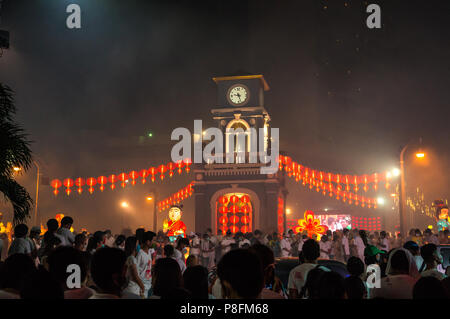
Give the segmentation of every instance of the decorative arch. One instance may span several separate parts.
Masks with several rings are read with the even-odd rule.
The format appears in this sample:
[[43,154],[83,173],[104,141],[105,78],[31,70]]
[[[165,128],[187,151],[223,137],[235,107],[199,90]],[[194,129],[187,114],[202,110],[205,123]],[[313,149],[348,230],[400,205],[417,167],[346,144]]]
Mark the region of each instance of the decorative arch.
[[[225,132],[225,139],[226,151],[228,154],[229,150],[228,139],[229,133],[227,133],[227,130],[232,128],[234,129],[238,128],[242,128],[244,132],[241,134],[245,134],[246,138],[246,151],[250,153],[251,137],[250,126],[248,122],[240,118],[240,114],[235,114],[235,119],[232,120],[227,124]],[[233,151],[237,151],[236,147],[238,147],[238,144],[236,139],[235,146],[234,144],[235,150]]]
[[220,197],[229,193],[244,193],[250,196],[253,208],[252,229],[254,230],[260,228],[260,213],[261,203],[259,198],[257,194],[253,191],[251,189],[238,187],[232,187],[228,188],[221,189],[217,191],[211,196],[210,200],[211,222],[211,228],[216,235],[218,231],[217,224],[217,219],[216,204],[219,198]]

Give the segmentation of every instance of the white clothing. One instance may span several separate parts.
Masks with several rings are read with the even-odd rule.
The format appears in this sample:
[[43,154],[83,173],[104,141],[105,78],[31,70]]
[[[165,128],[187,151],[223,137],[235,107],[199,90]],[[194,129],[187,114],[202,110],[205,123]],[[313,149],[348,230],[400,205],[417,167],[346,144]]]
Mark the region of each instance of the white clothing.
[[440,272],[436,269],[428,269],[430,270],[426,270],[422,272],[421,271],[421,276],[424,277],[429,277],[427,276],[434,277],[439,280],[442,280],[446,278],[447,276],[444,274]]
[[323,259],[330,259],[330,254],[332,246],[332,242],[328,240],[328,241],[325,242],[321,241],[319,242],[320,250],[320,258]]
[[58,234],[61,240],[61,246],[73,246],[75,238],[74,234],[68,229],[64,227],[62,227],[57,230],[57,234]]
[[192,242],[190,250],[190,255],[200,256],[201,252],[201,248],[200,239],[198,236],[194,236],[192,240]]
[[222,249],[222,256],[231,250],[231,245],[234,244],[235,244],[235,240],[233,238],[229,238],[225,237],[222,241],[221,243]]
[[416,280],[412,277],[408,275],[403,274],[399,275],[389,275],[381,279],[381,288],[372,288],[371,296],[374,298],[397,299],[412,299],[413,289]]
[[350,254],[349,241],[347,236],[343,236],[342,239],[342,243],[344,250],[344,254],[347,256],[351,255]]
[[127,273],[128,285],[125,289],[124,291],[130,292],[137,295],[140,295],[140,288],[138,284],[134,281],[131,278],[131,269],[134,264],[138,270],[137,264],[137,260],[135,256],[131,255],[127,258],[126,265],[127,263]]
[[355,239],[355,243],[357,251],[358,257],[363,261],[365,260],[364,255],[365,245],[361,237],[360,236],[356,236]]
[[297,289],[297,291],[300,295],[301,290],[306,282],[308,272],[313,269],[317,266],[317,264],[305,263],[304,263],[297,266],[290,271],[289,276],[288,285],[288,289]]
[[286,257],[290,256],[291,252],[291,244],[289,238],[283,238],[280,243],[281,253],[281,257]]
[[143,283],[145,288],[144,295],[147,296],[148,291],[151,287],[152,273],[151,275],[152,261],[151,252],[146,253],[143,249],[140,249],[138,254],[136,258],[137,271],[139,276]]

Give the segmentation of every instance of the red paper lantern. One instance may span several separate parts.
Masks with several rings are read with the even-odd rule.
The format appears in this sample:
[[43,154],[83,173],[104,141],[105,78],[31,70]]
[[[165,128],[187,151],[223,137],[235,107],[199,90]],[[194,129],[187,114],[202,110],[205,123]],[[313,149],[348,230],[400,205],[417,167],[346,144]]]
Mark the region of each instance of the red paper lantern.
[[180,161],[177,161],[176,166],[178,169],[178,174],[181,174],[182,172],[182,167],[184,166],[184,162],[182,160],[178,160]]
[[242,233],[246,233],[250,232],[250,229],[248,225],[245,225],[240,228]]
[[249,224],[250,222],[250,217],[247,215],[245,215],[241,217],[241,222],[244,224]]
[[250,212],[250,207],[247,205],[243,205],[240,210],[241,210],[242,213],[247,214]]
[[139,174],[142,178],[142,184],[145,184],[146,182],[146,178],[149,174],[147,170],[145,169],[144,169],[140,171]]
[[150,167],[148,171],[151,177],[151,181],[154,182],[155,180],[155,176],[157,173],[157,169],[154,167]]
[[232,233],[235,233],[239,231],[239,227],[238,227],[234,225],[233,226],[229,226],[231,227],[229,228]]
[[53,192],[55,196],[59,193],[58,188],[60,188],[62,185],[61,181],[59,179],[55,179],[51,181],[51,187],[55,189],[54,190]]
[[85,182],[83,178],[80,177],[75,180],[75,184],[78,188],[78,193],[81,194],[82,192],[82,186],[84,186]]
[[234,214],[239,212],[239,207],[237,205],[233,205],[229,207],[228,212],[229,212]]
[[176,167],[176,165],[172,162],[171,162],[167,164],[167,168],[169,171],[169,177],[171,178],[173,175],[173,171]]
[[91,177],[87,179],[86,178],[86,183],[89,187],[89,191],[91,195],[92,194],[94,190],[93,186],[97,185],[96,184],[96,178],[92,177]]
[[234,204],[238,203],[239,201],[239,197],[235,195],[232,195],[230,198],[230,202]]
[[189,158],[187,158],[183,160],[185,167],[186,172],[189,173],[190,171],[190,167],[192,163],[191,159]]
[[133,170],[134,171],[132,171],[128,174],[129,178],[131,178],[132,179],[131,184],[134,186],[136,184],[136,180],[139,176],[139,173]]
[[110,186],[113,191],[115,188],[115,183],[117,182],[117,178],[116,175],[113,174],[109,176],[108,179],[108,180],[111,184],[111,186]]
[[70,189],[74,184],[73,180],[69,178],[65,178],[67,179],[64,179],[63,184],[66,188],[66,194],[69,195],[70,195],[71,191],[71,189]]
[[219,223],[222,224],[227,224],[228,220],[229,219],[225,216],[221,216],[220,218],[219,216]]
[[122,173],[118,175],[118,176],[119,181],[123,182],[121,184],[121,186],[124,188],[126,184],[126,182],[125,182],[128,178],[127,174],[126,173]]
[[101,176],[97,178],[97,183],[100,184],[99,190],[100,189],[102,192],[104,189],[104,185],[107,184],[108,180],[108,178],[104,176]]
[[238,216],[234,215],[232,215],[229,219],[232,224],[234,224],[238,223],[240,218]]
[[159,171],[161,180],[165,179],[164,178],[164,174],[167,170],[166,166],[163,164],[161,164],[158,168],[158,173]]
[[225,196],[221,196],[218,201],[223,205],[226,205],[228,202],[228,198]]
[[225,214],[229,211],[228,210],[226,206],[220,206],[219,208],[219,212],[222,214]]
[[242,203],[249,203],[250,201],[250,197],[247,195],[243,195],[240,199]]

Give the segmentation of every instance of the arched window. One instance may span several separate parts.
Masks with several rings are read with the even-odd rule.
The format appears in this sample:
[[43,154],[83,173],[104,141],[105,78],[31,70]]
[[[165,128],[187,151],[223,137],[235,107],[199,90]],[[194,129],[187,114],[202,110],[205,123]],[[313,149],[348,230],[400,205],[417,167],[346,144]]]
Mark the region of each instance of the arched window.
[[[237,118],[230,121],[226,128],[226,151],[227,153],[231,151],[236,153],[237,152],[246,152],[244,151],[250,152],[250,126],[245,120]],[[233,150],[230,150],[230,145],[231,140],[233,145]],[[234,132],[239,129],[241,131]]]

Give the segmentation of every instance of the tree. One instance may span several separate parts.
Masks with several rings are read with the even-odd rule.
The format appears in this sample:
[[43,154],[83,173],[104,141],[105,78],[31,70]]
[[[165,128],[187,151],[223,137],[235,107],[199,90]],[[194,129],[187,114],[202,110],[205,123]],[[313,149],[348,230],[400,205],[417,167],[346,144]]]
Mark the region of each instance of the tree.
[[16,108],[14,104],[13,91],[6,85],[0,83],[0,193],[4,194],[4,199],[12,204],[14,213],[13,224],[23,223],[30,214],[30,209],[32,206],[32,200],[26,189],[17,182],[14,177],[14,167],[19,167],[25,171],[29,169],[32,163],[32,153],[30,147],[30,142],[27,137],[27,135],[19,124],[15,122]]

